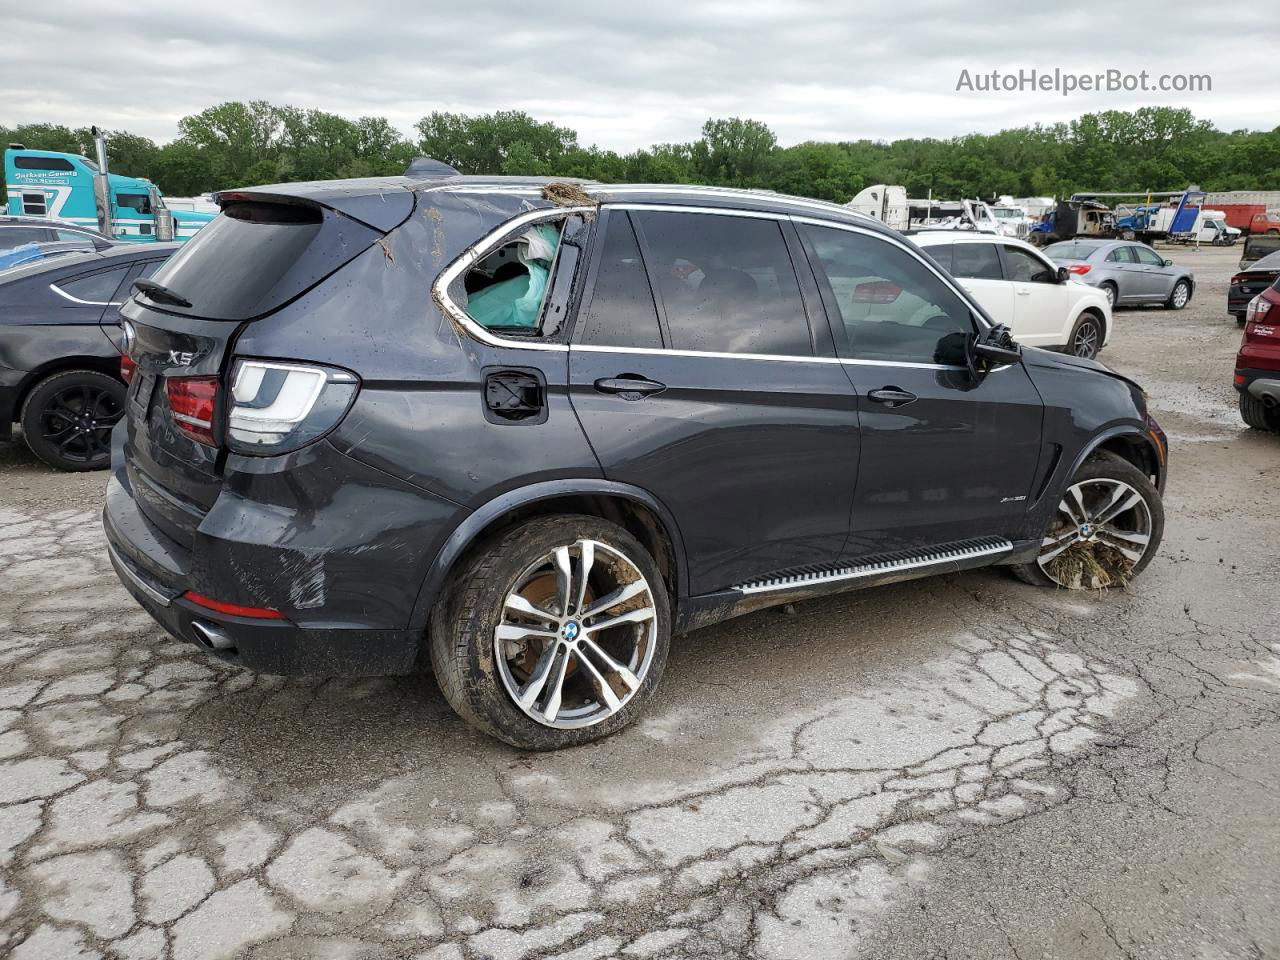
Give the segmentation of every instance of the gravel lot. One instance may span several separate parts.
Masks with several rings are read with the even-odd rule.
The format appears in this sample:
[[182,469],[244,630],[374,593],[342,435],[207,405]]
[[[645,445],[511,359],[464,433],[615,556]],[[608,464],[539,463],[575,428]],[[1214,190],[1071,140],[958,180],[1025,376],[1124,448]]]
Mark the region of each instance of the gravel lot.
[[114,581],[95,514],[104,476],[55,475],[18,447],[0,450],[0,957],[26,958],[296,957],[561,958],[1109,957],[1280,957],[1280,593],[1280,438],[1244,430],[1229,381],[1239,330],[1223,308],[1239,249],[1170,252],[1195,266],[1200,287],[1187,311],[1123,310],[1103,360],[1143,381],[1172,442],[1165,546],[1130,591],[1099,595],[1033,590],[996,571],[979,571],[802,604],[792,617],[768,611],[696,633],[675,645],[661,694],[642,723],[605,743],[552,755],[523,755],[472,732],[452,715],[430,679],[286,680],[229,669],[162,635]]

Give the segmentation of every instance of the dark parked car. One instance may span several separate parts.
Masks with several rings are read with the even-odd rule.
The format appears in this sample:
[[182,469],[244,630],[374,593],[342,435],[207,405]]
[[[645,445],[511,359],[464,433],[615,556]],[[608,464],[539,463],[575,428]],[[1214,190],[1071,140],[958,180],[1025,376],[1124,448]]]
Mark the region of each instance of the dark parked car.
[[73,252],[0,271],[0,440],[9,440],[14,422],[20,422],[24,439],[34,454],[51,466],[74,471],[106,468],[110,452],[109,432],[123,411],[125,385],[121,377],[119,307],[134,280],[154,272],[178,244],[113,245],[96,252]]
[[1002,563],[1033,584],[1087,587],[1127,580],[1147,566],[1162,536],[1166,444],[1138,385],[1092,361],[1017,346],[965,291],[905,237],[839,206],[761,192],[685,187],[570,185],[528,180],[441,177],[279,185],[221,194],[222,215],[190,241],[123,310],[135,375],[115,444],[103,518],[114,566],[127,589],[171,633],[229,661],[272,673],[402,674],[429,660],[448,701],[470,723],[510,743],[537,750],[581,743],[622,728],[641,710],[661,677],[672,636],[764,606],[907,578]]
[[1247,270],[1256,262],[1270,255],[1280,251],[1280,236],[1256,234],[1246,238],[1242,251],[1241,259],[1238,266],[1241,271]]
[[28,216],[12,216],[0,215],[0,253],[28,244],[63,243],[75,243],[88,249],[103,250],[115,242],[98,231],[90,228],[60,221]]
[[1144,243],[1128,241],[1077,238],[1053,244],[1045,248],[1044,253],[1081,281],[1098,288],[1107,298],[1111,306],[1147,304],[1161,304],[1171,309],[1182,309],[1190,302],[1195,288],[1194,274],[1189,268],[1175,264]]
[[1280,251],[1263,257],[1232,277],[1230,281],[1228,295],[1228,310],[1236,319],[1238,324],[1243,325],[1246,321],[1246,313],[1250,303],[1257,295],[1270,287],[1280,276]]
[[1245,329],[1237,356],[1234,383],[1239,395],[1240,414],[1245,423],[1252,428],[1280,432],[1280,278],[1251,299],[1247,309]]

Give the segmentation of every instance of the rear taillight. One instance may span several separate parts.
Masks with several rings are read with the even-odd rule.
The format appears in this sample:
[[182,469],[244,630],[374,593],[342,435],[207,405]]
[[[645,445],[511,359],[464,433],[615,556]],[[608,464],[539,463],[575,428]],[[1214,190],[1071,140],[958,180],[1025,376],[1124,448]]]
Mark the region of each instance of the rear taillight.
[[260,360],[239,360],[234,368],[226,434],[227,446],[242,453],[272,455],[294,450],[321,437],[339,422],[350,406],[359,388],[359,379],[349,371],[313,364],[300,364]]
[[1246,316],[1246,323],[1258,322],[1268,315],[1272,307],[1272,303],[1265,298],[1265,294],[1260,294],[1251,299],[1247,307]]
[[136,369],[136,362],[126,353],[122,353],[120,357],[120,377],[127,385],[132,382]]
[[213,430],[219,380],[217,376],[198,376],[194,377],[166,377],[166,388],[168,401],[175,424],[180,431],[199,443],[210,446],[216,446]]
[[1236,286],[1246,282],[1249,278],[1247,274],[1240,273],[1231,277],[1229,283],[1230,286]]
[[1091,271],[1092,267],[1088,264],[1075,264],[1067,267],[1068,272],[1075,275],[1084,275]]

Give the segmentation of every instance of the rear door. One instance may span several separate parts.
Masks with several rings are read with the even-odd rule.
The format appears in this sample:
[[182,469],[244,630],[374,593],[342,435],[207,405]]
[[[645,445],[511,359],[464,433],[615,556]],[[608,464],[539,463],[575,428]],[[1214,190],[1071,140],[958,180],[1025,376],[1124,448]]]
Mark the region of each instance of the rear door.
[[921,549],[975,538],[1016,536],[1034,480],[1041,447],[1042,402],[1022,364],[1012,364],[975,378],[965,364],[965,344],[977,330],[971,309],[943,277],[910,248],[882,234],[807,221],[799,226],[815,268],[839,349],[861,409],[861,456],[847,554],[852,557]]
[[598,245],[570,348],[571,400],[607,477],[644,488],[663,502],[677,520],[686,547],[691,592],[707,593],[790,567],[835,560],[845,540],[859,456],[858,412],[825,326],[811,327],[810,314],[822,317],[815,284],[788,220],[776,216],[711,209],[699,212],[632,205],[606,208],[603,241]]
[[1065,330],[1068,301],[1067,286],[1058,282],[1056,267],[1037,253],[1011,243],[998,244],[1004,266],[1004,270],[1014,294],[1014,319],[1011,328],[1016,339],[1023,344],[1034,346],[1062,345],[1071,331]]
[[954,246],[952,256],[951,273],[973,296],[995,322],[1013,327],[1016,319],[1013,287],[1005,278],[1002,264],[996,243],[986,240],[966,240],[957,240]]

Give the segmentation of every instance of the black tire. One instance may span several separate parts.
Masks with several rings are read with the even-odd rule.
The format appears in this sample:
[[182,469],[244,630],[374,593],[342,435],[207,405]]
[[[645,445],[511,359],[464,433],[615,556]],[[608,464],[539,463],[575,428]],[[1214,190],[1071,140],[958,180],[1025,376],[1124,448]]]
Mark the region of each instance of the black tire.
[[1101,347],[1105,336],[1105,327],[1101,318],[1091,311],[1084,311],[1074,326],[1065,351],[1076,356],[1088,359],[1095,359]]
[[1270,409],[1259,399],[1245,392],[1240,392],[1239,397],[1239,407],[1241,416],[1246,425],[1255,429],[1276,432],[1280,432],[1280,409]]
[[[1150,513],[1151,523],[1150,540],[1144,555],[1128,573],[1127,580],[1135,578],[1146,568],[1158,550],[1163,536],[1164,516],[1161,497],[1150,478],[1125,459],[1108,452],[1100,452],[1086,460],[1069,482],[1068,486],[1094,479],[1121,480],[1141,494]],[[1010,572],[1019,579],[1031,585],[1062,589],[1063,587],[1044,572],[1036,561],[1030,563],[1009,565]]]
[[1108,299],[1110,308],[1113,310],[1117,307],[1118,293],[1116,285],[1110,281],[1099,284],[1099,288]]
[[1247,320],[1247,316],[1242,314],[1235,317],[1235,320],[1238,326],[1244,326]]
[[91,370],[73,370],[54,374],[37,383],[27,395],[22,406],[20,418],[25,442],[34,454],[45,463],[60,470],[77,472],[104,469],[110,464],[110,430],[123,414],[127,389],[123,382],[106,374]]
[[[430,658],[439,687],[457,714],[473,727],[518,748],[537,752],[581,745],[608,736],[624,728],[641,713],[661,679],[669,651],[671,624],[669,597],[655,560],[629,532],[612,523],[585,514],[537,518],[494,536],[464,558],[434,610],[429,628]],[[573,544],[580,539],[597,540],[624,555],[648,581],[656,613],[656,637],[652,658],[638,688],[618,711],[592,725],[568,729],[544,725],[528,716],[515,702],[502,681],[494,654],[494,636],[510,590],[529,566],[558,547]]]
[[[1180,310],[1186,307],[1191,301],[1191,287],[1189,282],[1184,279],[1180,279],[1175,285],[1165,305],[1168,309]],[[1181,290],[1185,297],[1179,305],[1179,294]]]

